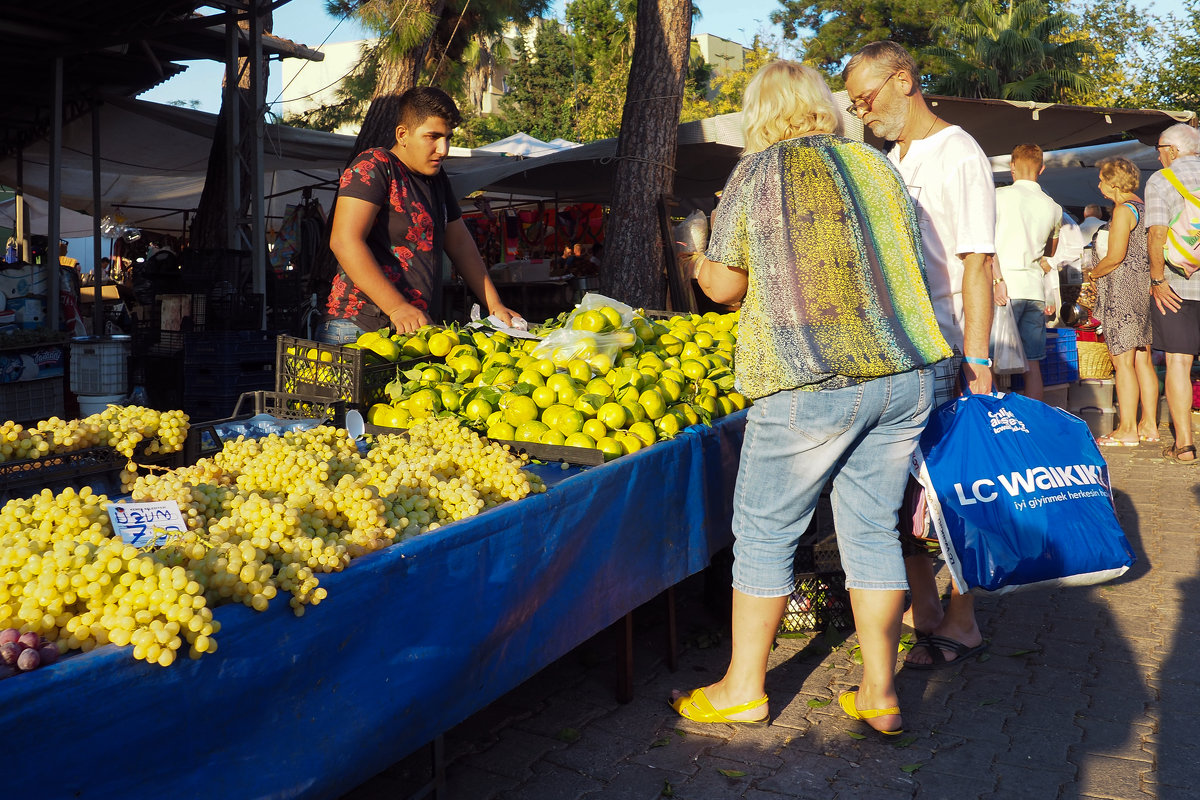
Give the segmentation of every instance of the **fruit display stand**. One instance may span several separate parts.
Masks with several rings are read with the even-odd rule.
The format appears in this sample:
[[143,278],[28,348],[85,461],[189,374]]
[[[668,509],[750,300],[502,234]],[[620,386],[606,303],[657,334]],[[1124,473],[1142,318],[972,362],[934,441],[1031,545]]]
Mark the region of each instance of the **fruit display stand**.
[[[5,743],[6,761],[31,774],[55,775],[55,795],[84,798],[145,796],[336,797],[451,728],[642,604],[708,565],[711,555],[729,543],[733,490],[746,418],[744,410],[592,469],[542,467],[549,489],[357,559],[343,572],[322,576],[329,598],[300,619],[282,602],[259,613],[236,603],[216,610],[222,626],[220,651],[163,668],[132,659],[128,649],[108,645],[0,683],[0,725],[16,734]],[[87,708],[89,721],[71,730],[71,769],[63,771],[59,721],[77,718]]]

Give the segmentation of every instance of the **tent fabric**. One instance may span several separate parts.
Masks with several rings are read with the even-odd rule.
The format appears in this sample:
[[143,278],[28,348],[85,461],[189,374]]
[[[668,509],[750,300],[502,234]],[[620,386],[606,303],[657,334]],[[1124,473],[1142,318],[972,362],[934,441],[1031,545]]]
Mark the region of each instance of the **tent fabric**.
[[[181,659],[167,669],[131,659],[129,647],[104,646],[42,668],[33,675],[0,681],[0,725],[13,732],[45,730],[46,720],[74,719],[85,708],[90,722],[71,729],[71,769],[64,771],[61,741],[54,737],[11,735],[4,741],[7,760],[29,774],[54,776],[54,795],[88,799],[133,797],[334,798],[459,723],[659,593],[707,566],[712,553],[730,543],[733,492],[747,411],[718,420],[713,427],[692,426],[675,438],[594,468],[564,472],[555,464],[542,468],[550,489],[357,559],[343,572],[319,576],[330,596],[297,620],[280,597],[262,614],[236,603],[217,608],[219,650],[195,660]],[[205,769],[180,769],[179,752]]]
[[[63,208],[60,215],[60,238],[68,239],[94,236],[93,217]],[[42,199],[31,195],[25,195],[24,200],[27,210],[29,233],[46,235],[48,228],[48,202]],[[15,229],[16,197],[0,201],[0,228]]]
[[[1161,168],[1155,148],[1136,141],[1124,141],[1044,152],[1045,169],[1038,181],[1044,191],[1066,208],[1078,209],[1091,203],[1109,204],[1098,189],[1098,164],[1106,158],[1121,157],[1127,158],[1140,168],[1142,188],[1153,173]],[[990,159],[994,178],[998,184],[1009,184],[1012,180],[1010,169],[1011,155],[994,156]]]
[[475,148],[472,152],[479,153],[496,153],[504,155],[526,157],[536,157],[579,146],[578,143],[570,142],[561,138],[556,139],[551,142],[546,142],[523,132],[518,132],[495,142]]

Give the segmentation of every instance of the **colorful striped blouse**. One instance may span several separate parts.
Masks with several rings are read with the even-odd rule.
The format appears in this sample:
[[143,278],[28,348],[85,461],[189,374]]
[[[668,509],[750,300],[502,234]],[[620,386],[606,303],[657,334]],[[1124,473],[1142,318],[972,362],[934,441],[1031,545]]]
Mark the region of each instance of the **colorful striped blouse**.
[[735,369],[738,390],[752,399],[795,388],[810,390],[840,388],[932,364],[952,355],[934,315],[925,273],[915,211],[905,185],[891,164],[874,147],[833,135],[821,134],[789,139],[741,159],[731,175],[718,206],[707,258],[748,271],[748,290],[741,307]]

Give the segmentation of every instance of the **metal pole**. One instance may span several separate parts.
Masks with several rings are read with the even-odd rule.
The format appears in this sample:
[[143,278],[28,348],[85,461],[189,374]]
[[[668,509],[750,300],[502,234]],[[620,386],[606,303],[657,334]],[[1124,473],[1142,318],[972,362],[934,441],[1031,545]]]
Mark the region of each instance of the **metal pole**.
[[252,88],[253,105],[252,162],[249,166],[251,185],[251,240],[253,292],[264,298],[259,329],[266,329],[266,245],[264,211],[264,176],[263,171],[264,151],[265,101],[262,40],[263,28],[262,3],[254,2],[250,10],[251,46],[249,75]]
[[104,325],[103,274],[101,270],[102,246],[100,229],[101,211],[100,142],[99,103],[93,101],[91,105],[92,137],[92,175],[93,257],[93,316],[92,331],[95,336],[105,334]]
[[52,123],[49,165],[49,199],[47,240],[47,274],[46,317],[48,329],[58,331],[60,320],[60,258],[59,254],[61,185],[61,153],[63,133],[63,58],[59,55],[54,61],[52,100]]
[[238,82],[238,27],[235,15],[231,14],[226,24],[226,60],[225,87],[222,107],[225,112],[226,128],[224,132],[227,156],[226,242],[230,250],[238,250],[238,220],[240,205],[240,185],[239,154],[240,150]]

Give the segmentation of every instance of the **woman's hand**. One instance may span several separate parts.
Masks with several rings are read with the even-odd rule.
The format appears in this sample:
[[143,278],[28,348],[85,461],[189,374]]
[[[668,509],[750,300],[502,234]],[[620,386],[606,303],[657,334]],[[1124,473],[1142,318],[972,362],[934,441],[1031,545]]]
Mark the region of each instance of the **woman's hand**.
[[993,284],[993,298],[995,305],[1000,306],[1008,305],[1009,297],[1007,293],[1006,283],[1002,280]]
[[496,317],[508,327],[518,327],[513,321],[523,320],[520,314],[502,305],[499,305],[489,311],[489,314]]

